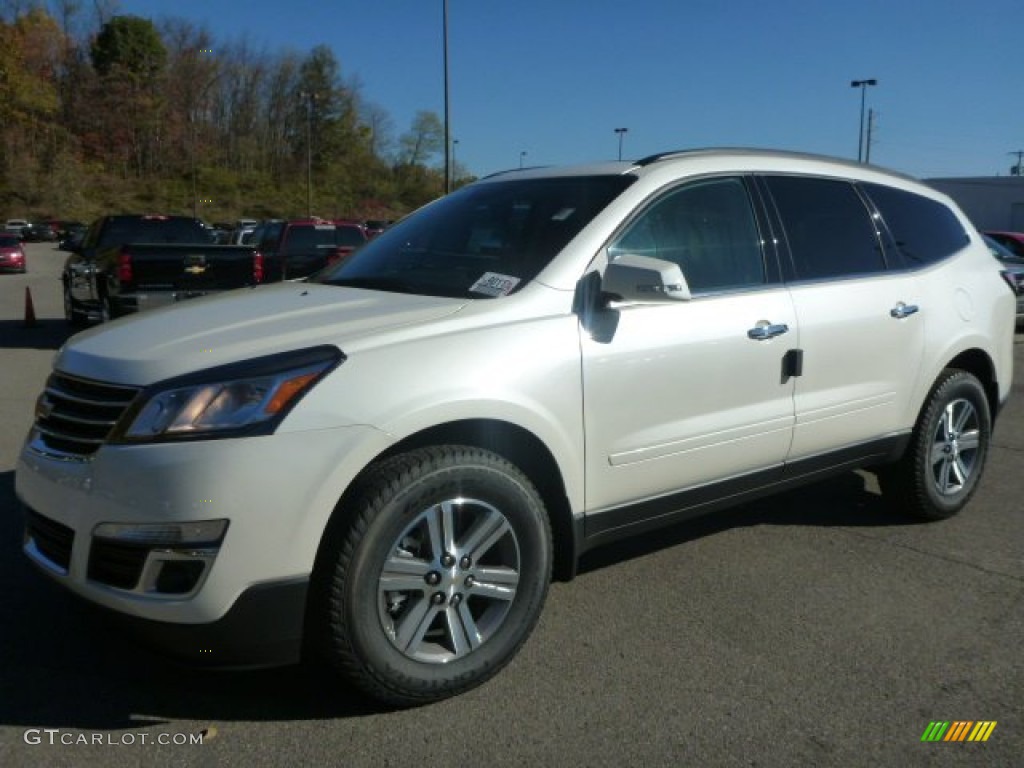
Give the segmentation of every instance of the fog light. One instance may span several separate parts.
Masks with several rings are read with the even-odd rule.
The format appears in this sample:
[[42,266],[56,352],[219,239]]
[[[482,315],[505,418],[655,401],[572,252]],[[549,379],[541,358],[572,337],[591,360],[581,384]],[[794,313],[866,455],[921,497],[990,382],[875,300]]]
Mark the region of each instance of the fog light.
[[94,528],[89,567],[89,579],[126,591],[156,597],[180,598],[191,595],[200,589],[217,555],[228,526],[227,519],[167,524],[142,524],[104,523]]
[[158,593],[171,594],[187,594],[195,589],[206,567],[206,561],[200,560],[176,560],[178,561],[163,562],[156,580],[155,589]]

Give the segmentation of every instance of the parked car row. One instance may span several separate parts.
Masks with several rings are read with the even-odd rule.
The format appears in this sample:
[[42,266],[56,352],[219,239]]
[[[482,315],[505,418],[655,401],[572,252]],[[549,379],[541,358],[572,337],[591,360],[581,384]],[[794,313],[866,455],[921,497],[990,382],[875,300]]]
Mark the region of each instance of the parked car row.
[[239,221],[238,234],[225,244],[215,231],[194,218],[177,216],[126,215],[101,217],[80,237],[63,241],[60,246],[70,251],[62,276],[65,317],[73,325],[104,320],[193,297],[264,283],[306,278],[344,259],[369,239],[365,227],[356,221],[315,219],[273,220],[256,225],[249,221]]
[[28,242],[56,242],[68,236],[69,232],[76,227],[85,227],[81,222],[55,219],[42,220],[34,222],[24,219],[7,219],[4,228],[5,233],[18,236],[22,240]]

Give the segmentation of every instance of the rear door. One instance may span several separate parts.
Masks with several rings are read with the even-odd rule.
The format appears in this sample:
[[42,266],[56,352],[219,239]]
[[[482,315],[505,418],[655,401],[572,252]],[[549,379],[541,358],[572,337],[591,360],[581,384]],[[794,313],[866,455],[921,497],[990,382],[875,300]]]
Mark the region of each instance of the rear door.
[[763,179],[780,218],[789,256],[783,263],[800,328],[799,346],[803,357],[802,375],[796,380],[795,401],[796,420],[789,459],[792,463],[848,448],[853,454],[908,427],[903,422],[924,350],[924,322],[921,293],[912,275],[889,261],[883,248],[882,225],[854,184],[844,180],[777,175]]

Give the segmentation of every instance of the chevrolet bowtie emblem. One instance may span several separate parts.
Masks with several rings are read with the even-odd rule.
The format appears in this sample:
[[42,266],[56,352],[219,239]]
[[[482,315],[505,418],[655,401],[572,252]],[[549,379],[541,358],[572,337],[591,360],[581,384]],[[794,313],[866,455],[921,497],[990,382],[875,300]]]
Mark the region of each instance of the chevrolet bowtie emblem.
[[204,265],[195,264],[195,265],[186,266],[184,271],[190,274],[196,275],[204,273],[206,271],[207,267]]

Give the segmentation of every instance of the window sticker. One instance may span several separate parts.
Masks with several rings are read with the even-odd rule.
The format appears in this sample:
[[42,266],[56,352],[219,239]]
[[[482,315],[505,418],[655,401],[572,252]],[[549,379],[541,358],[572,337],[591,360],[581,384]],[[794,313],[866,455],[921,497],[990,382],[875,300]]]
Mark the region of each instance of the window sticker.
[[480,293],[492,297],[499,297],[508,295],[520,282],[519,278],[499,274],[491,272],[486,272],[469,288],[470,292]]

